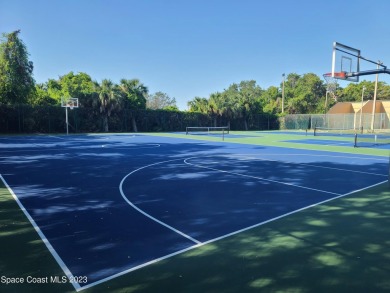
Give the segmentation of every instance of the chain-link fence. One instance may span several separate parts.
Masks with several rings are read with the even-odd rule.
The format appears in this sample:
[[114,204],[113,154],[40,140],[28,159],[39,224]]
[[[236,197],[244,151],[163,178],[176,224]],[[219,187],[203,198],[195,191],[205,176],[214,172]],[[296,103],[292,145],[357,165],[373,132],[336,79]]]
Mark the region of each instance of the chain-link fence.
[[367,113],[357,113],[353,114],[347,113],[349,114],[303,114],[287,115],[281,118],[281,129],[313,129],[317,127],[332,129],[349,130],[358,130],[363,129],[367,131],[374,130],[385,130],[390,128],[390,119],[388,113],[378,113],[374,115]]

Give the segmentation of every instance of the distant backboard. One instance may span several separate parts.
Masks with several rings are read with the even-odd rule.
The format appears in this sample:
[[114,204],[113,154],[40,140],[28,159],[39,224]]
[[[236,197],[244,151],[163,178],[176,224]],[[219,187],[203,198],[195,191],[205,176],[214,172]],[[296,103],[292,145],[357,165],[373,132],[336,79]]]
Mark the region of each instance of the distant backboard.
[[69,109],[77,108],[79,107],[78,98],[68,98],[62,97],[61,100],[61,105],[62,107],[71,108]]
[[[332,68],[331,77],[338,79],[342,79],[354,82],[359,82],[359,76],[348,77],[348,73],[355,73],[360,72],[360,63],[361,55],[360,50],[347,46],[337,42],[333,42]],[[339,73],[346,73],[347,77],[343,74]]]

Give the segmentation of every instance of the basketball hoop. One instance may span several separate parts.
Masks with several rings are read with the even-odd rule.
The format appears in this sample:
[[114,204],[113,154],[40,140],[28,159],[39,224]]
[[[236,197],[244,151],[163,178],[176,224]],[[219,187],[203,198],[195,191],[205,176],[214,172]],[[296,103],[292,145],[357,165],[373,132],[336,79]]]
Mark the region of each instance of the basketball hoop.
[[78,98],[61,98],[61,106],[65,108],[70,108],[72,110],[79,107],[79,103]]
[[61,107],[65,108],[65,115],[66,129],[66,133],[69,134],[69,130],[68,113],[68,107],[71,111],[72,110],[79,107],[78,98],[68,98],[62,97],[61,100]]
[[335,96],[335,93],[338,86],[337,79],[341,79],[345,80],[346,78],[346,73],[344,72],[336,72],[334,73],[329,73],[323,74],[323,76],[327,84],[327,92],[333,94],[331,95]]

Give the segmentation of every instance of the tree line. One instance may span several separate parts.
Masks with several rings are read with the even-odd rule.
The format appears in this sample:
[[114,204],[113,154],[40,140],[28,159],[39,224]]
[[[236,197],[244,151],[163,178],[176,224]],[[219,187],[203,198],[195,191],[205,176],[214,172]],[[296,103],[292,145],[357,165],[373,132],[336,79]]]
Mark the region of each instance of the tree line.
[[[179,112],[175,99],[160,91],[150,94],[147,86],[138,79],[134,78],[122,78],[119,83],[115,83],[108,79],[104,79],[100,82],[93,80],[91,76],[82,72],[70,72],[56,79],[51,79],[43,83],[36,83],[33,77],[34,64],[29,59],[29,54],[26,46],[19,36],[20,30],[9,33],[3,33],[0,42],[0,104],[7,105],[15,105],[26,104],[36,106],[60,105],[62,98],[78,98],[80,107],[91,109],[91,112],[98,113],[103,121],[103,131],[109,131],[109,121],[112,113],[129,110],[163,109],[169,111]],[[333,99],[326,100],[326,84],[320,77],[313,73],[308,73],[301,75],[289,73],[283,83],[263,89],[254,79],[231,84],[228,88],[216,93],[212,93],[207,97],[194,97],[188,101],[188,112],[198,112],[208,115],[215,126],[222,119],[228,123],[232,120],[242,120],[245,129],[248,129],[248,122],[257,115],[262,113],[278,116],[289,114],[325,113],[336,101],[360,101],[363,87],[365,87],[365,99],[373,98],[374,91],[374,82],[364,81],[357,83],[350,83],[344,88],[338,87]],[[383,82],[379,82],[377,99],[390,99],[390,86]],[[136,121],[132,118],[133,130],[137,131]],[[282,110],[282,96],[284,96],[284,101]]]
[[[344,88],[337,86],[335,93],[327,96],[327,85],[320,77],[313,73],[309,73],[301,75],[294,73],[289,73],[284,83],[277,86],[271,86],[266,89],[262,89],[254,80],[248,81],[243,81],[237,84],[233,84],[223,91],[211,94],[208,98],[196,97],[188,103],[190,111],[197,111],[208,114],[214,117],[219,116],[244,119],[244,122],[253,115],[260,113],[266,113],[281,116],[288,114],[324,114],[337,102],[357,101],[361,102],[363,87],[365,88],[363,100],[368,100],[373,99],[374,95],[375,82],[365,81],[358,83],[350,83]],[[390,86],[383,82],[378,82],[377,95],[378,100],[390,99]],[[284,104],[282,101],[282,91],[284,86]]]

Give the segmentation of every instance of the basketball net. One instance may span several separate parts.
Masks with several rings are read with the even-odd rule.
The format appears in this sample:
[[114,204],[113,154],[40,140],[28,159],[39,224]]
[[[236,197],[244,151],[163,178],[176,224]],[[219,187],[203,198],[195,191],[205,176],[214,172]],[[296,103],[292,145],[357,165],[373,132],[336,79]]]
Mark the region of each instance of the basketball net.
[[337,79],[333,77],[332,76],[331,74],[327,73],[328,74],[324,74],[323,76],[327,84],[327,88],[326,89],[329,94],[331,94],[334,100],[337,101],[336,90],[338,86]]

